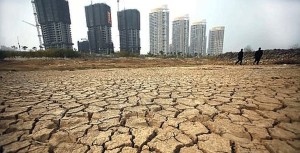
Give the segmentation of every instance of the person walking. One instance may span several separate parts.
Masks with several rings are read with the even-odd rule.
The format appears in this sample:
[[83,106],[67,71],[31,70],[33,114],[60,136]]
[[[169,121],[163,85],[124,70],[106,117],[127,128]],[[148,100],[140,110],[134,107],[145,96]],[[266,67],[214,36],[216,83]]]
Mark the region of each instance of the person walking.
[[262,51],[260,47],[259,50],[255,52],[255,57],[254,55],[255,61],[252,63],[258,65],[260,61],[263,54],[263,49]]
[[243,49],[241,49],[241,50],[238,54],[238,60],[235,64],[241,63],[239,64],[242,65],[243,55]]

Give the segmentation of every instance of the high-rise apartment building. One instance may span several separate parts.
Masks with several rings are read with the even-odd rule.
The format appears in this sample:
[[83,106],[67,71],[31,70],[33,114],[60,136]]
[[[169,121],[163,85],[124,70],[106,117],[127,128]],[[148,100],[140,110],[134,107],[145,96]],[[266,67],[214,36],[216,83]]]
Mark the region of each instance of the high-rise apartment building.
[[86,53],[90,53],[89,45],[89,41],[87,40],[83,40],[81,41],[77,41],[78,49],[79,52]]
[[155,55],[159,55],[161,52],[167,55],[170,54],[169,51],[169,11],[167,7],[168,6],[164,6],[160,8],[153,9],[149,15],[149,19],[150,37],[150,53]]
[[209,41],[207,54],[210,55],[217,55],[222,54],[223,50],[224,37],[224,33],[225,27],[223,26],[219,26],[221,27],[216,27],[212,28],[209,32]]
[[70,26],[71,22],[70,18],[69,5],[67,1],[65,0],[34,0],[35,5],[37,12],[38,20],[41,27],[44,44],[45,49],[53,48],[57,48],[72,49],[72,44],[73,46],[71,35],[71,30]]
[[110,6],[106,4],[102,3],[96,3],[98,4],[93,4],[85,7],[86,19],[86,21],[88,29],[88,39],[90,44],[90,48],[91,52],[99,54],[110,54],[114,52],[114,46],[112,41],[111,30],[112,25],[111,12]]
[[120,38],[120,51],[124,51],[133,54],[140,54],[141,47],[140,42],[140,13],[138,10],[134,9],[126,9],[128,10],[123,10],[118,12],[118,26]]
[[206,39],[207,41],[206,32],[206,20],[201,20],[203,21],[193,23],[191,26],[190,48],[191,54],[199,56],[204,56],[206,53]]
[[189,48],[189,17],[187,16],[183,16],[185,17],[180,17],[176,18],[173,22],[172,40],[172,54],[176,55],[180,54],[184,56],[189,55],[190,55]]

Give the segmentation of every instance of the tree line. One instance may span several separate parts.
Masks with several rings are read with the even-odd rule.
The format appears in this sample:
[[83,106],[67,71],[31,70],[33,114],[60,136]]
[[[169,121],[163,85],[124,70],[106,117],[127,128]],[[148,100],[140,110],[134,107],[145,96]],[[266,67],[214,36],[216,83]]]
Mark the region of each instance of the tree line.
[[81,54],[79,52],[71,50],[65,49],[47,49],[49,50],[29,51],[1,51],[0,49],[0,59],[11,58],[21,57],[26,58],[39,58],[43,57],[56,58],[76,58],[81,56]]

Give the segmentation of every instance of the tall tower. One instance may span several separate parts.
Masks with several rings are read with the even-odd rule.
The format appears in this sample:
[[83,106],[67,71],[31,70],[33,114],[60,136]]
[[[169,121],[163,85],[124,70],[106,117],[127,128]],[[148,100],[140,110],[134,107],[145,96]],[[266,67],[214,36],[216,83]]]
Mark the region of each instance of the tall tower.
[[172,49],[173,49],[172,53],[175,55],[181,54],[182,56],[190,55],[189,48],[189,18],[186,14],[186,16],[176,18],[173,22],[172,42]]
[[169,11],[167,7],[168,6],[162,6],[164,7],[153,9],[152,11],[149,15],[149,19],[150,37],[150,53],[155,55],[159,55],[161,51],[165,54],[167,55],[170,54],[169,51]]
[[138,10],[134,9],[126,9],[128,10],[119,11],[118,14],[118,26],[120,38],[120,51],[124,51],[128,52],[132,54],[140,54],[141,45],[140,44],[140,13]]
[[223,26],[219,26],[221,27],[216,27],[212,28],[209,32],[209,41],[207,54],[210,55],[217,55],[222,54],[223,50],[224,37],[224,33],[225,27]]
[[114,46],[112,41],[111,30],[112,25],[111,12],[110,6],[106,4],[102,3],[98,3],[96,4],[92,4],[88,6],[85,7],[86,19],[86,21],[88,29],[88,38],[90,45],[91,52],[93,52],[99,54],[110,54],[114,52]]
[[190,49],[191,53],[194,55],[200,56],[204,56],[206,53],[206,42],[207,38],[206,33],[206,20],[201,20],[203,21],[193,23],[191,26]]
[[38,19],[39,22],[41,26],[45,49],[54,48],[59,48],[72,49],[72,44],[73,46],[71,35],[71,30],[70,26],[71,22],[70,18],[69,5],[67,1],[65,0],[34,0],[34,1],[36,8]]

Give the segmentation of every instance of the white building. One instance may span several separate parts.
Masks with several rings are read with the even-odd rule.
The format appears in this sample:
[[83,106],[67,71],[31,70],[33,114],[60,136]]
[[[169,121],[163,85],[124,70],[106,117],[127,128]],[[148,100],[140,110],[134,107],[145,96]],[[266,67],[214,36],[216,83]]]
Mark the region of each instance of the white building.
[[203,21],[193,23],[191,26],[190,49],[191,54],[199,56],[204,56],[206,53],[206,42],[207,38],[206,33],[206,20],[201,20]]
[[149,19],[150,37],[150,53],[155,55],[159,55],[161,51],[165,54],[169,54],[169,11],[166,5],[160,8],[153,9],[149,15]]
[[224,37],[224,33],[225,27],[223,26],[219,26],[221,27],[215,27],[210,30],[209,35],[209,41],[207,54],[210,55],[217,55],[222,54],[223,50]]
[[173,55],[177,55],[180,54],[184,56],[192,54],[189,51],[189,18],[187,14],[186,16],[175,18],[175,20],[173,22],[172,42],[172,49],[173,47],[172,53]]

